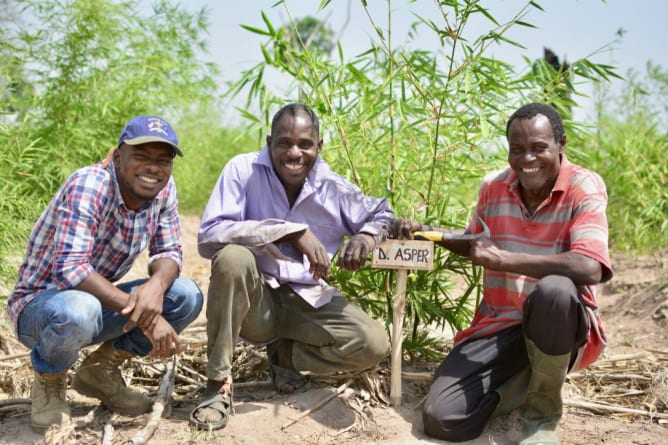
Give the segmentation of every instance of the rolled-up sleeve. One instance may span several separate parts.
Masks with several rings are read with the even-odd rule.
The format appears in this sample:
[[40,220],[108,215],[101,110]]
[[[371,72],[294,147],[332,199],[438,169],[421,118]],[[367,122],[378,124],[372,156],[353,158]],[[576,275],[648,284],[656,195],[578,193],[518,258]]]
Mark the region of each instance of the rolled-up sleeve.
[[380,243],[387,238],[389,229],[391,222],[395,219],[395,215],[385,198],[378,198],[365,195],[357,186],[349,184],[347,193],[340,195],[341,202],[340,207],[345,224],[350,234],[365,233],[371,235],[375,238],[376,243]]
[[613,276],[608,247],[608,224],[606,214],[608,198],[605,184],[599,175],[591,172],[587,175],[583,175],[571,188],[571,193],[575,202],[575,206],[569,232],[571,239],[570,250],[581,254],[596,260],[602,265],[602,277],[601,282],[609,281]]

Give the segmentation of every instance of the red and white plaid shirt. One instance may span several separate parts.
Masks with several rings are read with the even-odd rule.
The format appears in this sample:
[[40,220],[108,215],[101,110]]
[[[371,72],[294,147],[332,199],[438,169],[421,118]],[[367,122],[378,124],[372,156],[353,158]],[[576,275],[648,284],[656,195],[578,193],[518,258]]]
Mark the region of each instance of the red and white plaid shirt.
[[7,313],[15,331],[19,314],[28,303],[46,289],[59,288],[64,290],[74,288],[95,271],[114,283],[128,272],[137,256],[148,247],[149,253],[149,264],[158,259],[171,257],[181,268],[182,260],[177,194],[173,176],[147,208],[136,211],[129,210],[124,205],[112,162],[105,168],[102,163],[78,169],[66,180],[37,221],[30,236],[24,261],[19,270],[18,281],[8,301]]

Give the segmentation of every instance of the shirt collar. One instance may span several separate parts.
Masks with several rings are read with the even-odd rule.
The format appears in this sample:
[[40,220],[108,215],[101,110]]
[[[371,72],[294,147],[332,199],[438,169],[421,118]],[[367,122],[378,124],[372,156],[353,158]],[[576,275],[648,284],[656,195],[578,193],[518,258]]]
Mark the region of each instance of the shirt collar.
[[106,168],[110,176],[110,180],[113,185],[113,200],[117,206],[122,208],[125,212],[140,213],[146,209],[141,209],[137,211],[132,210],[126,207],[125,203],[122,196],[120,189],[118,178],[116,174],[115,166],[113,161],[111,161]]

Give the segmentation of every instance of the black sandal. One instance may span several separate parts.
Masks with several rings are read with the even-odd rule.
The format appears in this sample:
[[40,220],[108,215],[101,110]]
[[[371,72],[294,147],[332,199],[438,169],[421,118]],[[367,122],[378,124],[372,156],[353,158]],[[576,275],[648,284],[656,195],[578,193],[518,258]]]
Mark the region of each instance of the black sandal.
[[[217,393],[207,396],[205,396],[195,408],[190,412],[190,424],[196,427],[200,430],[217,430],[223,428],[227,425],[232,409],[232,399],[231,394]],[[220,419],[216,420],[209,420],[211,419],[202,420],[198,419],[196,414],[199,409],[209,409],[214,410],[220,415]]]

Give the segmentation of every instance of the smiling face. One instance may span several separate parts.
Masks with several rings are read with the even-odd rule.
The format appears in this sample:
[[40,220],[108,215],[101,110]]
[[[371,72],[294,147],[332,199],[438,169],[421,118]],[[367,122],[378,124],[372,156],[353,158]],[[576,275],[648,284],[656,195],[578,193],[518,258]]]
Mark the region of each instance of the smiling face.
[[152,142],[135,146],[124,144],[114,152],[114,163],[121,193],[125,204],[127,208],[136,211],[148,205],[166,185],[171,175],[172,171],[174,152],[173,148],[167,144],[158,142]]
[[296,113],[285,112],[273,127],[271,136],[267,136],[267,144],[269,148],[274,169],[285,189],[290,203],[294,203],[303,185],[306,178],[312,169],[322,146],[322,141],[319,137],[319,133],[310,116],[302,110],[296,110]]
[[560,154],[564,152],[566,141],[565,133],[559,141],[555,141],[553,129],[548,118],[540,113],[529,119],[516,119],[512,121],[508,129],[508,137],[509,149],[508,162],[519,178],[524,200],[537,205],[550,195],[560,169]]

